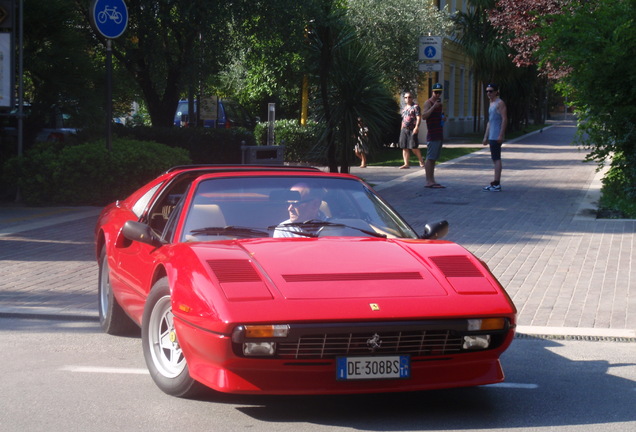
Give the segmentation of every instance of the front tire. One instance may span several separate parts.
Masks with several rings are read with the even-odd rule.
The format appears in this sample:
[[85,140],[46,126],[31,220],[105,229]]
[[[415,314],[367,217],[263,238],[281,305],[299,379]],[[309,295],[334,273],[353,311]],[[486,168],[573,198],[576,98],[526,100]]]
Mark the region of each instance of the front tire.
[[147,299],[142,322],[142,342],[144,355],[149,372],[157,386],[166,393],[173,396],[188,398],[199,394],[203,386],[190,377],[187,364],[179,343],[174,326],[174,319],[171,302],[170,291],[167,278],[163,277],[155,283]]
[[114,297],[110,281],[109,268],[105,245],[100,252],[98,282],[98,306],[100,325],[106,334],[115,335],[128,335],[139,331],[137,324],[127,315]]

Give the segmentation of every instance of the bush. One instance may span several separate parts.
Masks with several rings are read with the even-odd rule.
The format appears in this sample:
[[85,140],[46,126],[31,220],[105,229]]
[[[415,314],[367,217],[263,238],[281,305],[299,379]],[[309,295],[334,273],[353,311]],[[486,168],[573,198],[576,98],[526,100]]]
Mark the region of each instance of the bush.
[[[324,163],[324,157],[321,150],[315,148],[318,142],[323,129],[316,121],[309,121],[306,126],[301,126],[297,120],[277,120],[274,124],[274,145],[285,145],[285,161],[295,162]],[[261,122],[256,125],[254,134],[257,145],[267,145],[268,122]]]
[[599,215],[611,218],[636,218],[636,166],[632,163],[628,163],[626,158],[621,153],[617,153],[614,158],[611,167],[603,179],[602,195],[600,201]]
[[5,181],[19,187],[23,201],[29,205],[61,204],[66,205],[103,205],[115,200],[124,198],[159,174],[172,166],[191,163],[187,151],[152,142],[118,139],[112,142],[112,152],[108,151],[103,140],[60,148],[43,143],[32,148],[21,158],[15,157],[7,161],[3,169]]
[[120,137],[130,138],[142,141],[152,141],[173,147],[185,148],[189,153],[193,164],[241,164],[241,145],[255,145],[254,134],[243,128],[218,129],[206,128],[187,128],[171,127],[167,128],[143,127],[119,127],[115,129],[115,134]]

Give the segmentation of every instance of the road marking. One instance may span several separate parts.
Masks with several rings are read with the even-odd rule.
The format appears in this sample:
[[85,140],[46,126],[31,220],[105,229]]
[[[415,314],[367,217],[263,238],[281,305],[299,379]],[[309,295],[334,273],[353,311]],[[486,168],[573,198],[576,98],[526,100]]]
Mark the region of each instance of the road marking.
[[149,374],[148,369],[123,368],[103,367],[81,366],[65,366],[61,368],[61,370],[70,372],[89,373],[99,373],[122,374]]
[[[61,370],[72,372],[87,373],[100,373],[123,374],[149,374],[148,369],[121,368],[105,367],[80,366],[64,366]],[[535,389],[539,387],[537,384],[511,383],[499,383],[495,384],[487,385],[481,387],[516,389]]]
[[496,383],[498,384],[494,384],[483,386],[486,387],[506,388],[515,389],[535,389],[539,387],[537,384],[512,383],[511,383]]

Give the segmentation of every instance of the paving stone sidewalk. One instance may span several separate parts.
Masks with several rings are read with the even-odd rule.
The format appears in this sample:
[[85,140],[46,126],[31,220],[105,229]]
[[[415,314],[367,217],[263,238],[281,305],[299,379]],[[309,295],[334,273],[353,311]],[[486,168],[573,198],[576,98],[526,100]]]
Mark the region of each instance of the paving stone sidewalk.
[[[446,189],[424,189],[424,170],[418,167],[406,170],[390,167],[352,168],[352,173],[365,179],[421,233],[426,222],[447,218],[452,227],[447,239],[458,242],[486,262],[508,292],[519,309],[519,328],[527,333],[625,337],[636,340],[636,268],[633,264],[636,241],[636,220],[596,220],[592,214],[600,186],[595,164],[583,161],[586,153],[571,144],[575,129],[574,122],[563,122],[504,145],[503,156],[502,193],[483,192],[482,188],[492,180],[492,163],[486,149],[437,166],[436,178]],[[93,248],[93,230],[99,208],[22,209],[18,207],[0,207],[0,314],[26,314],[93,319],[97,318],[96,305],[97,268]]]

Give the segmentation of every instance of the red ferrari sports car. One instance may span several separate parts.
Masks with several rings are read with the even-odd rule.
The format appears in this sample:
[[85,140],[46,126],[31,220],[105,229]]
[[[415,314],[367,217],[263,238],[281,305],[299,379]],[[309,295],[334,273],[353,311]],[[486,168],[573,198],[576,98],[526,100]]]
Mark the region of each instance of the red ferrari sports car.
[[123,334],[140,325],[145,359],[153,380],[165,393],[187,398],[206,388],[229,393],[299,394],[336,394],[408,391],[489,384],[504,380],[499,358],[514,338],[516,307],[485,265],[462,247],[440,239],[449,229],[445,221],[427,225],[420,236],[368,185],[353,175],[326,173],[313,168],[261,166],[208,166],[174,167],[129,196],[104,208],[96,227],[96,253],[99,265],[98,293],[100,324],[107,334]]

